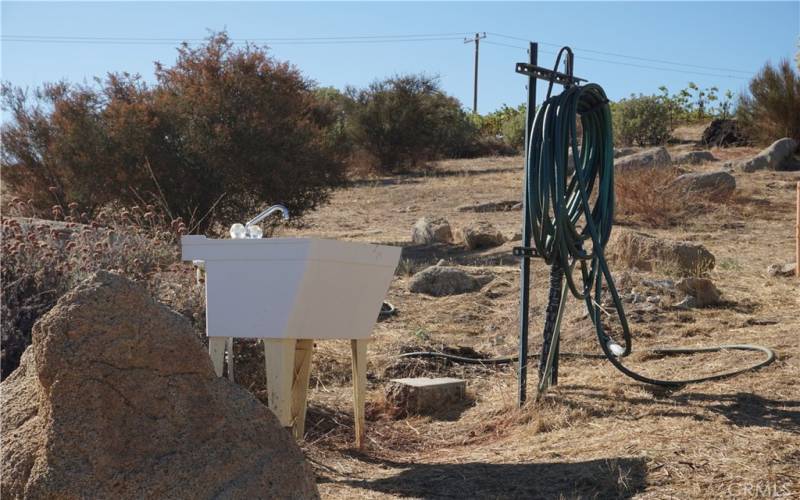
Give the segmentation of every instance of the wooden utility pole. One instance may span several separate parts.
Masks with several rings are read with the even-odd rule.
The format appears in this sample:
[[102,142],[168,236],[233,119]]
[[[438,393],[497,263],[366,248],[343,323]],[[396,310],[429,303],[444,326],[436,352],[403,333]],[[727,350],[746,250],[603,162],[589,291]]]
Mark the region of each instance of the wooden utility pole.
[[486,38],[486,32],[482,33],[475,33],[474,38],[465,38],[464,43],[475,43],[474,62],[474,81],[473,104],[473,114],[477,114],[478,71],[479,55],[479,44],[480,40]]

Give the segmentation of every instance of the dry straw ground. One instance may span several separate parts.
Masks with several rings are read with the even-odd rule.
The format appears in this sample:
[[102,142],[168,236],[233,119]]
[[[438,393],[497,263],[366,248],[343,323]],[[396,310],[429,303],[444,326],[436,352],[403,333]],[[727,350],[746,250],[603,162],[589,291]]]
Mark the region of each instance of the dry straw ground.
[[[407,245],[404,269],[410,272],[442,257],[493,272],[497,278],[480,292],[436,299],[407,292],[408,273],[398,272],[387,298],[399,308],[399,315],[377,325],[369,351],[368,444],[362,452],[353,449],[348,345],[336,342],[318,342],[304,449],[316,470],[323,498],[692,498],[800,495],[800,280],[767,276],[768,264],[793,260],[794,188],[800,173],[736,173],[737,193],[725,203],[699,203],[676,212],[673,219],[658,222],[622,214],[617,223],[661,236],[704,243],[716,256],[718,266],[709,274],[723,293],[723,306],[686,311],[667,308],[631,316],[635,351],[660,346],[694,346],[733,343],[758,343],[775,348],[779,360],[765,369],[728,380],[691,386],[675,391],[658,390],[628,380],[603,360],[563,359],[559,383],[542,402],[515,408],[516,377],[512,368],[466,367],[426,361],[398,361],[394,355],[414,347],[470,349],[487,356],[514,354],[516,348],[518,284],[517,264],[508,254],[513,242],[493,251],[464,254],[446,248],[416,249],[410,246],[410,227],[422,215],[446,216],[455,228],[477,218],[489,220],[510,237],[519,231],[521,212],[462,213],[456,207],[474,202],[519,199],[522,175],[519,158],[444,161],[428,175],[363,180],[335,195],[331,204],[309,218],[307,226],[287,233]],[[408,375],[449,374],[467,378],[469,402],[436,416],[395,419],[382,398],[382,388],[389,377]],[[627,361],[635,368],[655,376],[680,378],[754,360],[751,354],[719,353],[661,359],[636,354]],[[564,350],[599,352],[582,305],[571,299],[562,334]],[[537,352],[546,290],[546,270],[542,262],[533,263],[532,350]],[[714,150],[719,159],[750,154],[751,150]],[[642,277],[658,277],[660,273],[633,273],[632,286]],[[720,166],[716,163],[680,169],[709,170]]]

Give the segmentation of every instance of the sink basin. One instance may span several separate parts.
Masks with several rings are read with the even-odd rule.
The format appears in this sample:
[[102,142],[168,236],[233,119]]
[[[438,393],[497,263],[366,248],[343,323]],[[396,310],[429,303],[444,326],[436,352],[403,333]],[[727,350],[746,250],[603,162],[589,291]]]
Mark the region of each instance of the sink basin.
[[315,339],[364,339],[369,337],[399,260],[401,251],[399,247],[320,239],[292,238],[235,239],[210,239],[203,236],[191,235],[182,237],[182,259],[186,261],[203,261],[206,272],[206,316],[208,337],[221,337]]

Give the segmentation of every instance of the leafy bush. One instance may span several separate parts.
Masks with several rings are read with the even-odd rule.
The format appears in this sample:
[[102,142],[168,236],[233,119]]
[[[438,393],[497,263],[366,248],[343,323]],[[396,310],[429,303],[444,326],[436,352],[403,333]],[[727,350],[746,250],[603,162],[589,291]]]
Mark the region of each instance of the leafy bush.
[[440,88],[437,79],[421,75],[405,75],[374,82],[368,88],[360,90],[348,87],[347,94],[351,100],[348,116],[348,128],[354,144],[373,158],[373,167],[382,171],[402,171],[419,166],[423,162],[444,156],[456,156],[471,144],[476,134],[476,129],[456,99],[445,94]]
[[800,76],[788,60],[782,60],[777,67],[767,63],[749,84],[749,95],[740,95],[737,116],[749,137],[759,142],[766,144],[783,137],[790,137],[800,141]]
[[525,103],[513,108],[504,104],[501,108],[485,115],[472,115],[471,118],[478,129],[479,135],[483,138],[500,139],[509,147],[518,152],[522,150],[524,141],[525,116],[526,110]]
[[632,97],[611,104],[615,143],[628,146],[635,145],[643,146],[663,144],[668,140],[672,131],[672,122],[669,108],[658,97],[641,95]]
[[47,214],[51,205],[75,201],[90,214],[109,202],[156,203],[171,217],[183,216],[191,228],[204,229],[213,221],[226,224],[244,219],[269,202],[284,202],[296,216],[317,206],[343,177],[343,165],[338,143],[326,134],[326,126],[336,122],[332,108],[319,104],[312,85],[291,65],[271,59],[264,49],[252,46],[235,49],[224,33],[210,37],[207,44],[197,48],[181,45],[175,65],[169,68],[156,63],[156,84],[147,87],[138,77],[125,74],[111,75],[96,88],[63,84],[46,85],[34,94],[32,103],[22,90],[3,87],[4,105],[13,119],[2,128],[2,167],[4,179],[12,192],[31,201],[38,214]]

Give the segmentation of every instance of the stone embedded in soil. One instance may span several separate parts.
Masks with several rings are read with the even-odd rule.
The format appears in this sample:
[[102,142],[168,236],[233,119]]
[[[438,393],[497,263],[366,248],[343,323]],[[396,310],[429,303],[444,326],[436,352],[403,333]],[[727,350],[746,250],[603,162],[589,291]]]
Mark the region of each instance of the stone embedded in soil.
[[676,288],[690,296],[695,298],[697,307],[717,305],[721,302],[721,293],[709,278],[688,277],[682,279],[676,284]]
[[675,164],[680,165],[684,164],[693,165],[716,161],[716,159],[710,151],[703,150],[699,151],[688,151],[674,154],[672,157],[672,163]]
[[471,250],[496,247],[502,245],[506,240],[502,233],[491,224],[485,221],[479,221],[468,224],[460,229],[460,233],[463,241],[467,248]]
[[412,243],[422,245],[429,245],[435,243],[449,243],[453,241],[453,237],[450,224],[446,219],[439,217],[421,217],[414,225],[412,229]]
[[615,161],[615,168],[620,171],[643,168],[665,167],[671,165],[671,158],[665,147],[655,147],[632,154],[621,157]]
[[409,291],[416,293],[422,293],[438,297],[473,292],[481,289],[487,283],[494,278],[490,275],[473,275],[458,267],[435,265],[427,268],[415,274],[409,282]]
[[673,271],[683,275],[691,275],[714,268],[715,262],[714,255],[702,245],[690,242],[670,240],[659,238],[643,233],[623,228],[615,228],[605,253],[609,260],[617,264],[646,271],[651,271],[657,269]]
[[689,173],[681,175],[671,182],[670,186],[687,193],[707,196],[709,199],[718,200],[724,200],[730,197],[736,189],[736,182],[735,177],[728,172],[723,170],[709,172]]
[[788,277],[795,276],[796,272],[797,263],[788,263],[784,264],[773,264],[768,267],[767,270],[768,275],[774,277]]
[[117,275],[100,271],[68,293],[34,327],[32,344],[23,356],[21,366],[0,385],[0,404],[3,410],[1,486],[5,497],[13,498],[318,498],[314,475],[298,446],[270,411],[245,390],[215,375],[204,347],[185,318],[153,300],[143,288]]
[[790,138],[783,138],[776,141],[752,158],[740,161],[734,164],[738,169],[744,172],[754,172],[760,170],[785,170],[785,164],[792,163],[792,156],[798,147],[798,142]]
[[385,391],[386,400],[402,414],[427,414],[436,413],[447,409],[448,405],[460,403],[464,398],[466,390],[466,381],[459,379],[446,377],[438,378],[419,377],[411,378],[394,379],[386,386]]

